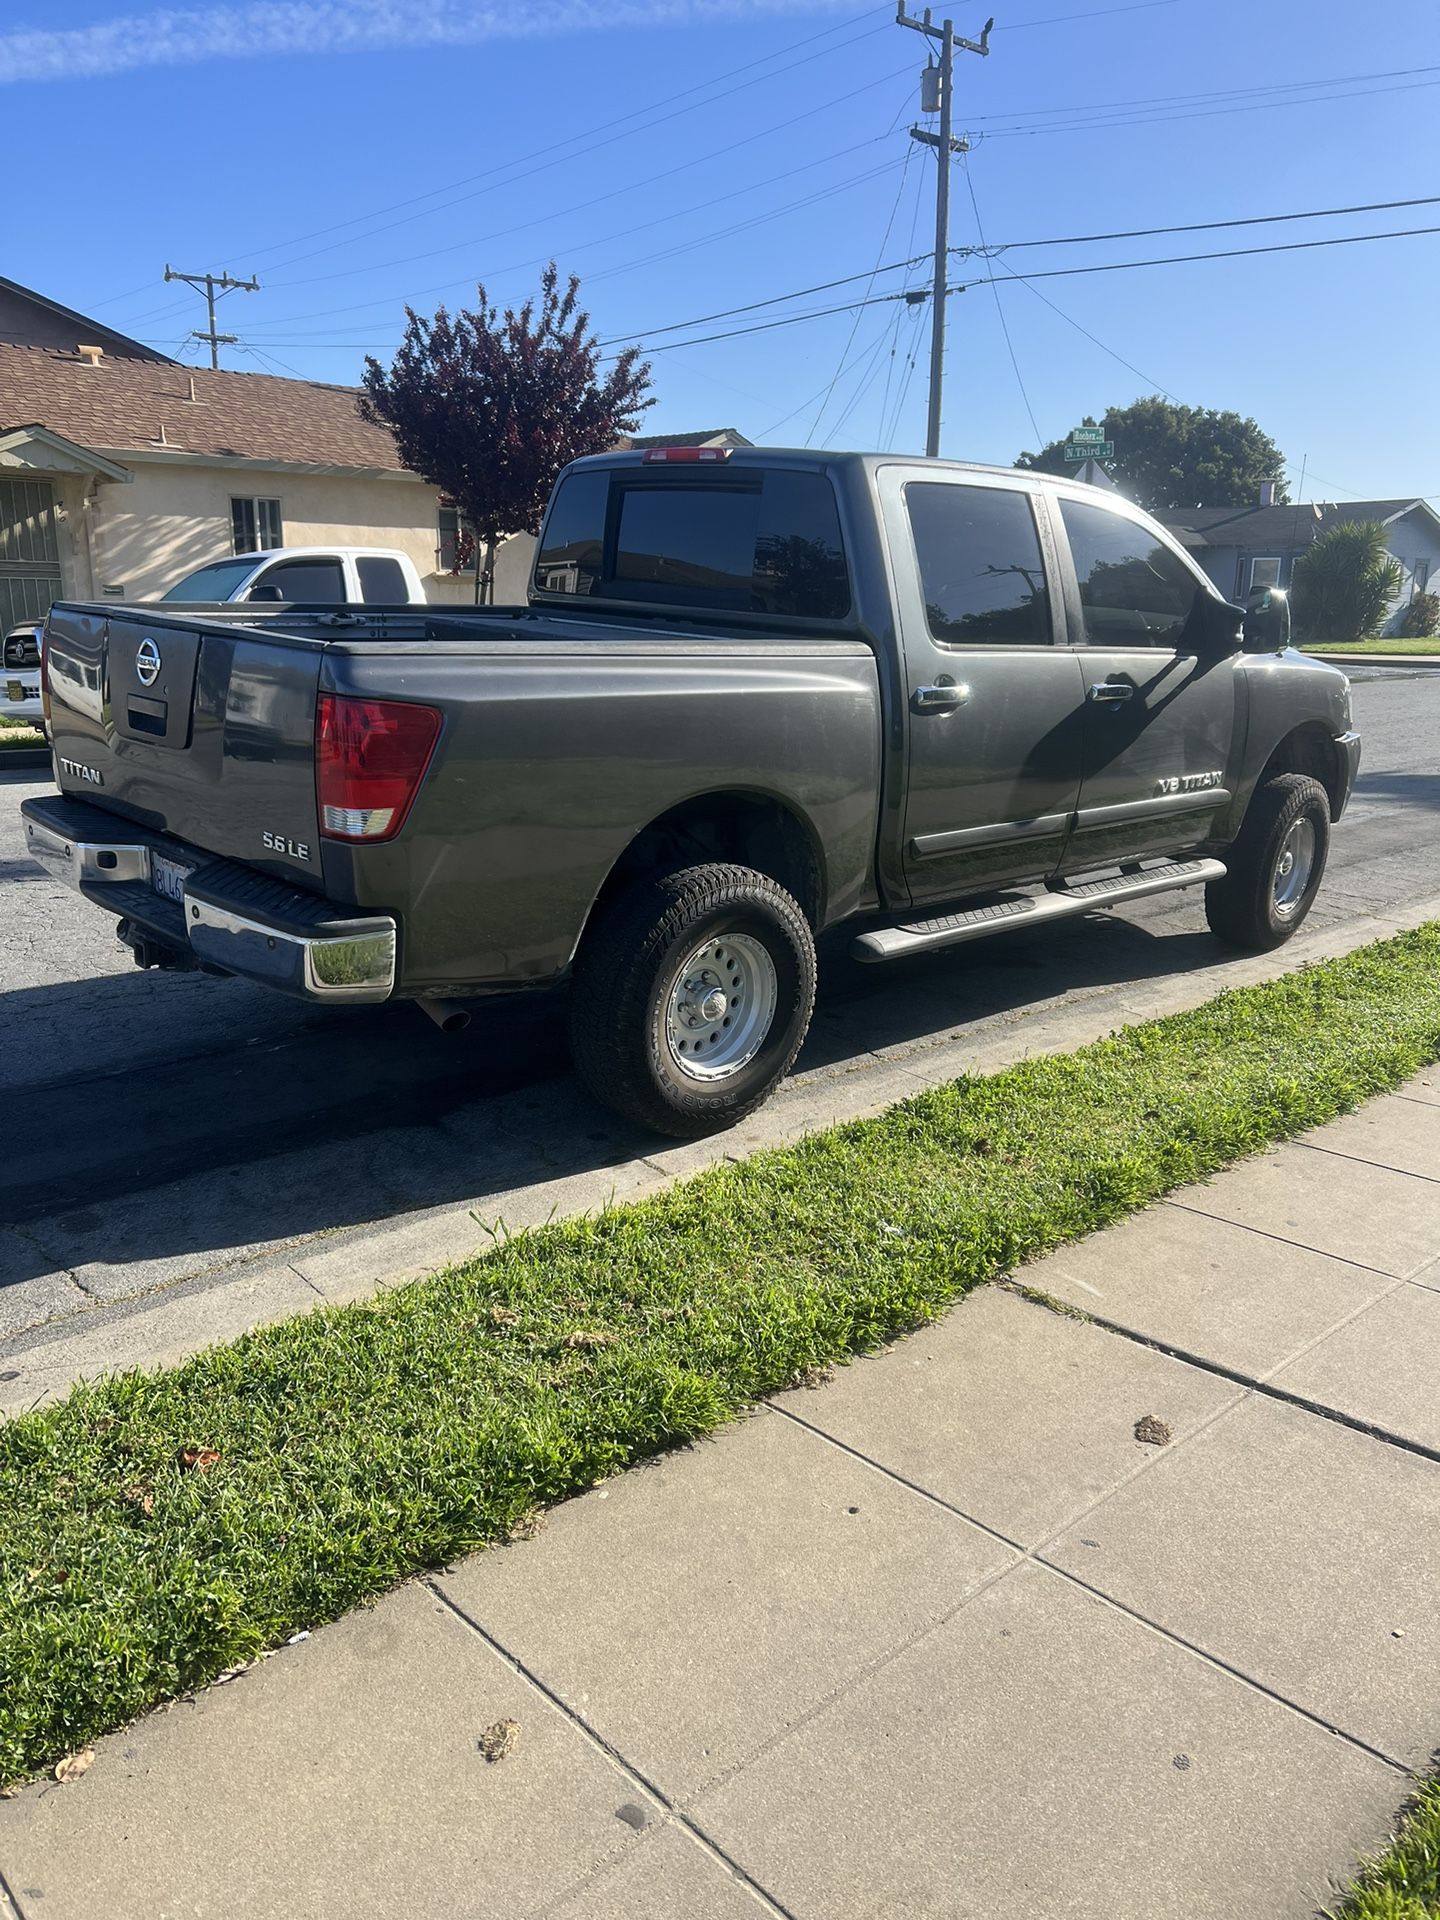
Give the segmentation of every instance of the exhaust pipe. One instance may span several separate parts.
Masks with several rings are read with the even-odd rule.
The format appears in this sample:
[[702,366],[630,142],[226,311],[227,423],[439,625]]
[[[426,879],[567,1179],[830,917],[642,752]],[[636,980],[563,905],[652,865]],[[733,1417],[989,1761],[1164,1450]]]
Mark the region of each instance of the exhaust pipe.
[[466,1029],[473,1018],[469,1010],[455,1003],[420,995],[415,1004],[443,1033],[456,1034]]

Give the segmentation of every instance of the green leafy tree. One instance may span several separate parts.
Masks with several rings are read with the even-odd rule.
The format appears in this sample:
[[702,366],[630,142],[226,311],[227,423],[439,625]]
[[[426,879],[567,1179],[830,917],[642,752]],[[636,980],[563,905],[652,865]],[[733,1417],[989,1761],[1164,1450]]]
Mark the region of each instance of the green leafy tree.
[[491,597],[496,547],[503,536],[537,531],[546,501],[561,469],[573,459],[609,450],[638,428],[644,410],[651,406],[649,368],[635,348],[623,351],[601,377],[599,343],[589,332],[589,315],[578,307],[579,281],[572,275],[562,293],[553,261],[543,274],[539,299],[500,313],[479,285],[477,307],[452,315],[442,306],[431,320],[406,307],[408,327],[389,370],[367,355],[359,404],[363,418],[390,429],[404,463],[456,501],[467,529],[458,563],[468,564],[472,537],[484,546],[484,567],[476,572],[476,599]]
[[1322,533],[1295,563],[1291,588],[1291,609],[1296,627],[1310,640],[1332,644],[1349,642],[1375,632],[1384,622],[1403,579],[1402,569],[1386,550],[1384,526],[1377,520],[1339,522]]
[[[1102,464],[1121,492],[1147,510],[1201,506],[1246,506],[1258,503],[1262,481],[1275,480],[1275,500],[1282,504],[1290,498],[1280,477],[1285,463],[1279,447],[1255,422],[1234,412],[1188,407],[1153,396],[1136,400],[1128,406],[1108,409],[1099,422],[1087,414],[1081,425],[1102,427],[1106,438],[1115,444],[1115,458]],[[1014,465],[1027,470],[1074,475],[1076,467],[1064,459],[1065,442],[1060,439],[1036,453],[1022,452]]]

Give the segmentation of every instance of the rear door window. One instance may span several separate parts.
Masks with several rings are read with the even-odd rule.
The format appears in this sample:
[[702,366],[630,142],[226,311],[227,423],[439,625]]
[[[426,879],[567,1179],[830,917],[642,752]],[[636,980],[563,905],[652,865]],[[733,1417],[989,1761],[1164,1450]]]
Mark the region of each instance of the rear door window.
[[408,602],[409,594],[404,571],[397,560],[383,556],[360,556],[356,562],[363,602],[370,604],[394,605]]
[[825,475],[784,469],[727,469],[698,478],[631,468],[575,474],[562,481],[546,521],[535,569],[535,587],[543,592],[834,620],[849,612],[851,594],[833,487]]
[[905,494],[929,631],[942,644],[1046,645],[1052,638],[1049,594],[1039,537],[1029,496],[1020,490],[923,481],[906,485]]
[[314,557],[280,562],[266,569],[251,589],[248,598],[253,601],[280,601],[294,603],[344,603],[347,597],[342,566],[338,558]]
[[1142,525],[1112,511],[1063,497],[1060,506],[1077,576],[1086,644],[1109,647],[1145,646],[1179,648],[1201,584],[1185,563]]

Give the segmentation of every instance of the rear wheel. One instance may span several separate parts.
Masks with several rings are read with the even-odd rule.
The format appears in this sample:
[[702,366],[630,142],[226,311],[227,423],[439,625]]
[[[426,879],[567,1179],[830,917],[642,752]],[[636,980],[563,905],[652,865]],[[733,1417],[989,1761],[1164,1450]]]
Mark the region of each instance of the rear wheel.
[[796,900],[768,876],[747,868],[718,864],[693,867],[637,882],[606,907],[582,944],[573,973],[571,1044],[579,1075],[595,1097],[632,1120],[677,1137],[697,1137],[732,1126],[762,1103],[789,1069],[805,1037],[814,1003],[815,957],[812,931]]
[[1254,794],[1237,839],[1226,855],[1227,876],[1206,886],[1206,915],[1212,931],[1227,943],[1253,951],[1273,950],[1289,939],[1307,916],[1323,877],[1329,847],[1330,819],[1328,796],[1318,781],[1305,775],[1283,774],[1266,781]]

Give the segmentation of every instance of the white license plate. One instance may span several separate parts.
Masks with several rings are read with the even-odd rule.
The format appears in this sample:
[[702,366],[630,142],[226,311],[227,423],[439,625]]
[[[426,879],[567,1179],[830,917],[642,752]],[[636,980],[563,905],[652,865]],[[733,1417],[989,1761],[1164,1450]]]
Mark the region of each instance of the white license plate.
[[163,897],[178,903],[183,903],[184,885],[194,868],[161,856],[151,855],[151,883],[154,890]]

